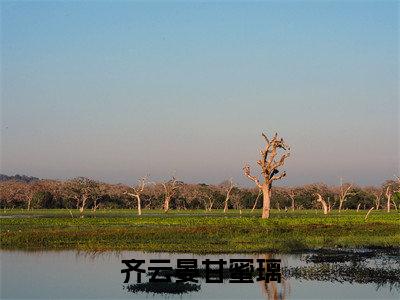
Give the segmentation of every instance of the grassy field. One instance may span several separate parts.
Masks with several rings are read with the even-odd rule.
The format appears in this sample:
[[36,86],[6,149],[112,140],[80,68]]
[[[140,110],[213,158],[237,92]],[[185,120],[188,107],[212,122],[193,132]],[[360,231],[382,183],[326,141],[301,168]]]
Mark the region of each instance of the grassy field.
[[1,238],[1,249],[46,250],[57,250],[70,249],[94,251],[117,250],[134,250],[172,252],[217,253],[277,252],[290,253],[312,249],[338,247],[348,248],[359,247],[400,248],[400,213],[396,212],[372,211],[367,220],[364,219],[366,212],[347,211],[337,212],[324,216],[320,211],[308,210],[289,212],[272,210],[270,219],[262,221],[260,211],[251,212],[247,209],[241,214],[232,210],[225,215],[219,209],[212,212],[196,211],[172,211],[166,214],[160,211],[145,211],[139,218],[134,210],[99,210],[95,212],[87,211],[84,218],[80,218],[78,211],[58,210],[9,210],[0,212]]

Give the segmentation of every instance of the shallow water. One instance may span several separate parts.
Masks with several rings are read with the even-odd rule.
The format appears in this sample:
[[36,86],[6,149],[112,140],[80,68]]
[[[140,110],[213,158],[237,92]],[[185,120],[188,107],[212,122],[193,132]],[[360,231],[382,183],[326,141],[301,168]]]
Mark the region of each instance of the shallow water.
[[[400,257],[396,254],[385,254],[372,252],[348,253],[312,253],[297,255],[268,254],[264,255],[237,254],[233,255],[204,255],[136,252],[131,251],[95,253],[68,251],[25,252],[21,251],[1,251],[1,298],[6,298],[75,299],[98,298],[117,299],[121,298],[150,299],[316,299],[399,299],[400,291]],[[176,267],[177,259],[187,259],[196,258],[200,269],[204,267],[201,262],[206,259],[215,260],[222,259],[228,262],[225,268],[229,268],[229,260],[234,258],[267,259],[273,258],[281,259],[282,283],[257,281],[255,276],[253,283],[230,283],[228,278],[225,278],[223,283],[206,283],[203,272],[198,278],[198,283],[179,285],[175,283],[148,283],[149,274],[142,274],[142,284],[136,282],[136,273],[132,271],[129,283],[124,284],[125,274],[121,274],[121,270],[126,268],[121,259],[140,259],[145,260],[144,268],[151,266],[149,259],[170,259],[168,266]],[[224,278],[229,276],[229,269],[225,269]]]

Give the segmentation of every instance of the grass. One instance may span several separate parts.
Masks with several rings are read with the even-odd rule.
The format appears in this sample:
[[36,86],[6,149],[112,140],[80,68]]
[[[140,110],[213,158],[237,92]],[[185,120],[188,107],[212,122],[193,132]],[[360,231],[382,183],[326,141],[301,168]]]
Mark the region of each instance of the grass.
[[68,210],[9,210],[0,212],[1,231],[0,235],[1,249],[20,250],[58,250],[71,249],[93,251],[120,250],[130,250],[203,253],[247,253],[276,252],[289,253],[313,249],[338,247],[345,248],[400,248],[400,214],[396,212],[373,211],[365,222],[364,218],[366,211],[349,211],[335,212],[325,217],[320,211],[308,210],[289,212],[272,210],[270,220],[260,219],[261,211],[244,210],[242,214],[232,210],[225,214],[219,210],[208,213],[201,211],[172,211],[166,214],[160,211],[146,210],[140,218],[134,210],[100,210],[96,212],[87,211],[84,218],[79,218],[78,211],[73,211],[73,218]]

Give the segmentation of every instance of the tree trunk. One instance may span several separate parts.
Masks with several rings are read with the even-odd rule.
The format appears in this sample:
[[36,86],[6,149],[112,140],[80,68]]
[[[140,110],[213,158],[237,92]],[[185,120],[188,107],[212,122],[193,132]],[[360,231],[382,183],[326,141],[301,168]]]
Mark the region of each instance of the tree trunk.
[[87,196],[85,195],[82,196],[81,207],[80,205],[79,209],[81,216],[81,218],[83,218],[83,214],[87,199]]
[[357,207],[357,212],[358,212],[361,205],[361,203],[359,203]]
[[93,208],[93,212],[96,212],[98,206],[97,205],[97,199],[94,200]]
[[371,212],[374,208],[374,206],[372,206],[367,213],[365,217],[365,219],[366,221],[368,217]]
[[164,206],[164,212],[167,212],[169,209],[170,197],[166,197],[165,199]]
[[392,194],[390,190],[390,186],[388,186],[386,190],[387,204],[387,212],[390,212],[391,198]]
[[392,199],[392,202],[396,211],[398,210],[397,206],[394,199]]
[[268,186],[264,186],[262,189],[263,197],[263,201],[262,218],[264,219],[268,219],[270,215],[270,196],[271,196],[269,187]]
[[380,205],[380,199],[379,197],[376,201],[376,210],[378,210]]
[[328,214],[328,206],[326,202],[325,202],[320,194],[317,194],[318,197],[317,202],[320,202],[322,204],[324,215]]
[[228,209],[228,202],[229,198],[226,198],[224,205],[224,213],[226,213]]
[[140,216],[142,214],[141,205],[141,200],[139,196],[137,196],[138,206],[138,215]]

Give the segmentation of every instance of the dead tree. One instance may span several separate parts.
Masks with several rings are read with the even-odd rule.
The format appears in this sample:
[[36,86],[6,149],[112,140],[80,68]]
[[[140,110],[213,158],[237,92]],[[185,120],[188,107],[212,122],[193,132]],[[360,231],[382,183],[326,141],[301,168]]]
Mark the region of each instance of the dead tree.
[[387,212],[390,212],[390,208],[391,202],[392,192],[390,188],[390,186],[387,186],[385,194],[387,199]]
[[142,213],[141,206],[141,196],[143,193],[146,185],[149,184],[148,179],[148,177],[144,177],[138,180],[139,183],[137,187],[133,187],[131,188],[133,192],[126,192],[124,193],[132,197],[136,198],[137,202],[138,212],[139,217]]
[[257,196],[251,211],[252,213],[255,209],[259,198],[262,193],[262,190],[259,190],[259,192]]
[[239,213],[242,214],[242,204],[241,202],[242,198],[240,194],[236,193],[232,196],[232,201],[234,209],[239,210]]
[[226,189],[226,195],[224,203],[224,213],[226,213],[228,209],[228,203],[230,199],[232,189],[234,188],[234,184],[232,179],[230,179],[229,182],[229,184]]
[[164,188],[165,196],[164,200],[163,207],[164,212],[168,212],[169,210],[170,201],[175,194],[178,187],[177,182],[175,177],[171,177],[173,178],[167,182],[162,183],[162,184]]
[[336,197],[334,197],[334,201],[333,204],[331,204],[329,196],[327,200],[328,202],[328,212],[332,212],[331,211],[335,205],[336,203]]
[[383,193],[381,189],[380,191],[376,191],[373,193],[375,198],[376,211],[377,209],[378,211],[380,204],[380,200]]
[[316,195],[318,196],[317,202],[320,202],[322,205],[323,211],[325,215],[328,214],[328,206],[326,202],[321,195],[322,194],[317,193]]
[[372,206],[368,211],[365,217],[365,219],[366,221],[368,217],[371,212],[374,208],[374,206]]
[[82,177],[78,177],[67,182],[65,188],[63,192],[66,196],[66,197],[74,199],[76,202],[76,207],[79,211],[82,218],[84,216],[83,214],[89,200],[93,200],[98,194],[98,188],[99,184],[96,182],[90,179]]
[[[262,135],[266,141],[266,145],[264,150],[260,150],[261,159],[257,161],[258,164],[261,168],[261,173],[263,177],[263,181],[261,183],[258,177],[251,175],[250,165],[245,164],[243,168],[244,175],[254,182],[258,188],[262,191],[263,195],[263,201],[262,218],[269,218],[270,212],[271,190],[273,181],[278,180],[286,176],[286,172],[279,173],[278,168],[284,165],[285,159],[289,157],[290,153],[289,154],[290,147],[284,143],[283,139],[278,137],[277,132],[270,141],[263,132]],[[275,159],[278,154],[279,149],[285,151],[281,156],[279,160]]]
[[295,209],[295,189],[293,189],[291,188],[288,193],[289,196],[291,200],[291,208],[293,212]]
[[214,202],[214,200],[211,195],[206,194],[202,196],[202,197],[204,204],[206,213],[207,212],[211,212]]
[[352,184],[349,184],[346,189],[345,186],[344,188],[342,177],[340,180],[339,203],[339,212],[340,212],[342,208],[345,201],[348,200],[345,198],[351,194],[349,192],[352,187]]

